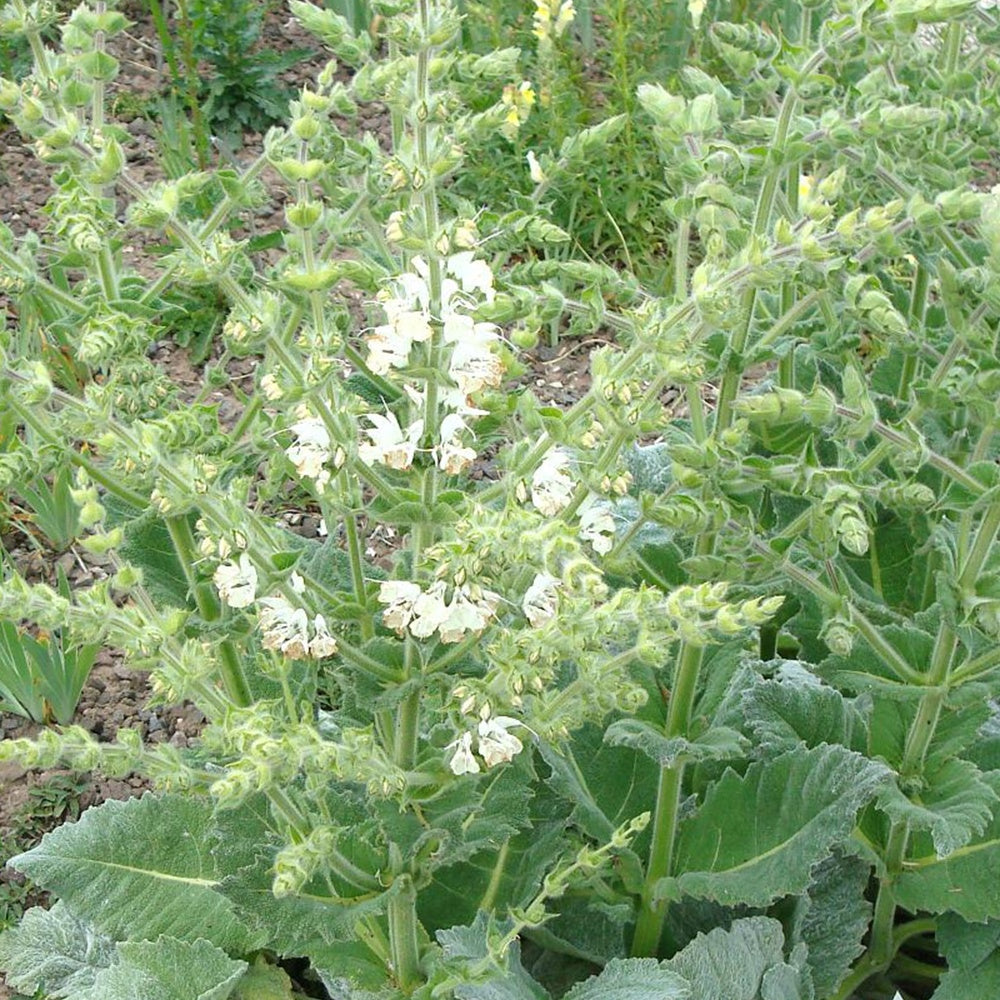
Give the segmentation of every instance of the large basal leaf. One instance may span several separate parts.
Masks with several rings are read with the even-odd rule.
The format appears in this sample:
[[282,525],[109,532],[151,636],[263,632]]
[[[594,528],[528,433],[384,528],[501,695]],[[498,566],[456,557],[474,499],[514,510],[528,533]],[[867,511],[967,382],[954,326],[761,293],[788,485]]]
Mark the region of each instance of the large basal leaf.
[[863,950],[862,940],[868,929],[873,905],[864,897],[871,870],[869,863],[855,856],[835,853],[814,867],[807,891],[796,900],[790,924],[790,939],[792,943],[803,943],[808,947],[807,962],[818,997],[832,996],[850,970],[852,962]]
[[937,856],[943,858],[963,847],[986,829],[999,798],[990,786],[983,781],[978,768],[970,762],[954,758],[926,772],[918,800],[911,800],[894,784],[886,788],[879,797],[878,804],[895,822],[908,822],[912,830],[929,829]]
[[188,942],[203,938],[224,949],[250,951],[257,945],[230,902],[217,892],[218,876],[211,807],[205,802],[179,796],[156,796],[147,793],[142,798],[108,802],[86,811],[78,822],[63,825],[45,836],[37,847],[10,860],[12,866],[62,898],[75,913],[115,939],[151,939],[165,934]]
[[971,924],[952,915],[945,915],[938,922],[937,938],[940,949],[948,964],[948,971],[941,979],[931,1000],[996,1000],[1000,995],[1000,921],[990,921],[985,924]]
[[617,959],[610,961],[600,974],[578,984],[565,996],[564,1000],[689,1000],[693,995],[686,980],[677,974],[663,968],[656,959]]
[[866,749],[867,719],[871,703],[866,699],[847,699],[839,691],[824,684],[803,664],[796,661],[786,661],[781,664],[774,679],[759,679],[743,692],[743,709],[746,721],[758,744],[772,754],[784,752],[802,743],[811,748],[823,743],[838,744],[860,751]]
[[138,941],[122,942],[118,947],[118,962],[100,972],[91,988],[78,996],[77,1000],[194,1000],[226,1000],[232,993],[247,968],[246,962],[231,959],[225,952],[205,940],[188,942],[168,937],[161,937],[154,941]]
[[735,921],[729,930],[716,929],[697,938],[661,967],[678,974],[690,984],[692,1000],[812,1000],[814,993],[808,972],[804,967],[804,947],[798,946],[787,961],[784,954],[784,937],[781,923],[768,917],[751,917]]
[[5,972],[8,985],[31,996],[40,991],[51,998],[76,997],[92,985],[99,971],[111,964],[115,955],[114,942],[74,916],[65,904],[59,900],[48,910],[36,906],[26,911],[20,923],[0,935],[0,970]]
[[[1000,918],[1000,893],[996,890],[1000,882],[1000,810],[997,810],[983,835],[944,858],[930,856],[910,859],[905,869],[897,878],[895,893],[898,904],[914,912],[927,911],[934,913],[954,912],[969,922],[982,922]],[[982,774],[982,780],[1000,794],[1000,771]]]
[[658,899],[675,899],[685,894],[713,899],[726,904],[767,905],[781,896],[801,893],[809,885],[811,869],[851,833],[858,810],[881,790],[892,776],[887,768],[839,746],[825,746],[792,752],[751,766],[743,776],[729,770],[709,790],[701,809],[680,827],[675,858],[679,875],[659,881],[654,892]]
[[386,987],[388,983],[386,964],[360,941],[341,941],[322,946],[308,953],[312,968],[319,976],[333,1000],[348,1000],[356,995],[365,996],[376,993]]

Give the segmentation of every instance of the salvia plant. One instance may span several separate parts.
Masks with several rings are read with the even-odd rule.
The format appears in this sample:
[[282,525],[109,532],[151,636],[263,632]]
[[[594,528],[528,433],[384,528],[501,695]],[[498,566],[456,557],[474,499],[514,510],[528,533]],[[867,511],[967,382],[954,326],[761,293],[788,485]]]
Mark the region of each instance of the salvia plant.
[[[827,9],[805,5],[794,44],[755,26],[702,21],[703,58],[672,85],[642,85],[632,126],[654,138],[672,243],[654,292],[628,270],[573,256],[545,211],[550,190],[614,149],[623,119],[604,119],[524,162],[534,193],[485,206],[457,194],[464,163],[510,143],[537,108],[514,51],[462,52],[457,10],[442,0],[371,0],[381,45],[333,11],[295,0],[289,9],[337,58],[303,88],[253,164],[140,186],[104,102],[118,65],[105,46],[127,22],[111,4],[80,5],[62,24],[58,51],[41,40],[53,17],[44,2],[7,4],[1,27],[27,39],[35,69],[22,83],[0,82],[0,104],[54,173],[45,236],[0,237],[0,274],[17,308],[72,344],[78,382],[50,369],[40,343],[2,358],[3,405],[34,444],[3,454],[1,487],[71,465],[84,545],[110,556],[112,576],[68,596],[8,572],[0,590],[2,616],[124,651],[165,702],[194,701],[209,721],[196,747],[143,746],[133,730],[106,744],[72,725],[0,744],[0,759],[149,776],[157,792],[91,809],[10,862],[58,900],[0,937],[0,960],[15,988],[77,998],[402,997],[490,1000],[701,998],[995,997],[1000,986],[1000,714],[1000,593],[997,324],[1000,319],[1000,194],[974,184],[997,141],[997,16],[964,0],[844,0]],[[223,359],[207,366],[202,396],[183,399],[145,353],[160,331],[168,288],[213,286],[228,302]],[[613,336],[591,355],[591,387],[568,409],[545,405],[512,380],[524,370],[517,346],[551,324]],[[276,263],[255,260],[235,227],[268,196],[285,205],[284,249]],[[232,355],[256,357],[256,387],[229,423],[206,401]],[[151,278],[128,269],[117,251],[140,233],[177,245]],[[322,544],[290,534],[275,515],[290,500],[320,510],[328,533]],[[367,102],[382,102],[390,121],[384,143],[344,125]],[[573,7],[539,0],[538,31],[554,33]],[[191,208],[209,190],[211,212]]]

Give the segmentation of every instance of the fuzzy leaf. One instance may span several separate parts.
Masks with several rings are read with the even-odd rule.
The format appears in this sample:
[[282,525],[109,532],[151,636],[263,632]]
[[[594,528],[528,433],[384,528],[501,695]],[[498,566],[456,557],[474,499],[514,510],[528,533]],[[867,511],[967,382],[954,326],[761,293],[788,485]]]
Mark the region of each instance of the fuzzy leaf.
[[[124,561],[142,569],[144,586],[156,603],[181,608],[188,607],[188,583],[168,530],[162,518],[153,510],[140,512],[109,495],[103,498],[102,502],[108,511],[108,527],[121,526],[124,532],[124,540],[117,550]],[[189,519],[193,529],[195,519],[192,515]]]
[[996,792],[981,780],[979,769],[968,761],[953,759],[924,774],[924,786],[919,793],[919,801],[911,801],[895,784],[886,788],[879,797],[878,806],[895,821],[907,821],[912,829],[926,829],[930,831],[937,856],[943,858],[964,846],[986,829],[998,800]]
[[749,744],[739,732],[727,727],[712,727],[692,741],[681,737],[668,738],[649,724],[639,719],[622,719],[609,726],[603,740],[611,746],[626,746],[638,750],[662,766],[672,765],[680,762],[696,762],[708,760],[722,760],[744,757]]
[[77,996],[93,984],[98,972],[114,961],[114,942],[74,916],[62,901],[57,901],[49,911],[38,906],[27,910],[19,924],[0,935],[0,970],[5,971],[8,985],[29,995],[41,992],[53,998]]
[[939,947],[948,964],[948,970],[941,978],[932,1000],[993,1000],[1000,995],[1000,921],[991,921],[985,924],[970,924],[953,915],[947,914],[939,920],[937,935]]
[[77,822],[63,825],[45,836],[37,847],[10,860],[11,865],[65,900],[75,912],[115,939],[152,939],[162,934],[190,942],[202,937],[223,948],[251,950],[256,944],[229,901],[219,894],[211,808],[206,803],[183,797],[146,794],[142,798],[108,802],[87,810]]
[[801,955],[796,950],[792,964],[787,963],[783,952],[784,938],[781,923],[763,916],[735,920],[728,931],[717,929],[697,938],[661,967],[681,975],[691,985],[691,996],[697,1000],[812,1000],[813,992],[807,973],[801,966]]
[[634,904],[631,899],[617,903],[607,903],[584,898],[568,896],[549,906],[553,916],[543,924],[531,930],[528,935],[537,945],[601,968],[610,960],[627,957],[627,929],[635,917]]
[[791,923],[790,938],[793,943],[804,943],[808,949],[807,962],[818,997],[832,996],[851,968],[851,963],[863,950],[862,940],[870,923],[872,907],[865,895],[870,873],[870,864],[855,856],[835,853],[814,867],[808,889],[796,901]]
[[845,699],[841,693],[818,680],[806,666],[796,661],[785,661],[773,680],[759,680],[743,694],[743,709],[748,724],[759,744],[772,754],[790,750],[801,743],[811,748],[824,743],[838,744],[860,751],[866,747],[867,713],[870,707],[866,701]]
[[468,923],[473,921],[479,909],[494,908],[499,912],[505,912],[511,907],[527,905],[538,891],[542,880],[551,867],[562,845],[565,823],[560,821],[537,825],[513,835],[500,845],[478,853],[470,859],[435,871],[432,889],[420,895],[419,915],[424,926],[432,933],[437,929],[453,926],[456,919]]
[[812,866],[827,856],[833,846],[847,838],[854,825],[857,811],[877,794],[890,778],[890,770],[841,747],[826,745],[752,765],[743,777],[730,770],[709,789],[701,809],[681,826],[676,853],[679,876],[661,880],[655,890],[656,898],[675,899],[685,894],[713,899],[726,904],[768,905],[780,896],[801,893],[808,886]]
[[686,1000],[692,995],[686,980],[677,974],[664,969],[656,959],[615,959],[609,962],[600,974],[578,984],[567,994],[564,1000]]
[[[895,893],[898,904],[915,912],[922,910],[937,913],[953,912],[969,922],[982,922],[1000,918],[1000,895],[995,888],[1000,882],[1000,810],[997,810],[983,835],[947,857],[939,858],[933,855],[910,860],[906,869],[898,876]],[[981,779],[996,792],[1000,792],[1000,772],[988,772]]]
[[128,941],[118,945],[119,962],[100,972],[92,988],[79,996],[78,1000],[175,1000],[223,1000],[230,996],[247,967],[245,962],[231,959],[226,953],[205,940],[187,942],[168,937],[161,937],[154,941]]
[[649,759],[626,748],[610,747],[603,743],[601,730],[588,724],[575,734],[571,744],[558,749],[543,743],[540,747],[543,758],[552,770],[548,783],[557,792],[576,805],[571,820],[589,836],[602,843],[606,843],[620,824],[643,812],[655,795],[658,769]]
[[467,964],[475,969],[486,965],[486,971],[478,973],[473,981],[463,983],[454,989],[455,1000],[550,1000],[547,991],[527,973],[521,963],[519,942],[515,940],[506,951],[503,962],[485,961],[489,955],[489,941],[507,929],[505,925],[497,925],[492,918],[481,910],[472,924],[439,931],[436,936],[448,965],[459,967]]

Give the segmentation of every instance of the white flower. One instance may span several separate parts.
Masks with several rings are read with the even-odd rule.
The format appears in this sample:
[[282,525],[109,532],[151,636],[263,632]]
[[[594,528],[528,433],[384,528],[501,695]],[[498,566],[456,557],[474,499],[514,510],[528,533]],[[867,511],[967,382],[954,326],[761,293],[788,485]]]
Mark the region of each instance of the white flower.
[[264,375],[261,381],[261,388],[266,398],[270,401],[275,401],[279,399],[283,396],[283,391],[274,374],[270,373]]
[[330,436],[323,422],[317,418],[307,417],[292,425],[290,429],[296,436],[296,442],[288,447],[285,452],[301,477],[314,479],[320,488],[329,481],[330,473],[323,467],[330,456]]
[[421,595],[421,589],[419,585],[413,582],[400,580],[390,580],[381,582],[379,596],[379,602],[389,605],[383,612],[383,623],[401,634],[413,617],[413,604]]
[[447,272],[457,279],[463,291],[467,293],[478,292],[491,304],[494,300],[495,295],[493,274],[489,266],[485,261],[475,259],[474,251],[465,251],[451,256],[447,259],[446,266]]
[[309,653],[308,620],[306,612],[301,608],[293,607],[283,596],[261,598],[260,623],[263,635],[262,644],[266,649],[277,650],[292,659],[305,659]]
[[474,343],[459,342],[454,347],[449,365],[449,375],[457,384],[461,392],[467,396],[477,392],[487,386],[496,388],[501,385],[503,378],[503,365],[499,358],[486,348]]
[[229,561],[219,564],[213,576],[213,580],[223,602],[231,608],[240,608],[247,607],[253,603],[256,595],[257,573],[247,553],[241,553],[238,562]]
[[412,607],[413,619],[410,624],[410,631],[413,636],[419,638],[426,638],[433,634],[448,618],[448,609],[445,603],[444,596],[447,585],[442,581],[438,581],[431,585],[427,592],[421,594],[414,602]]
[[544,515],[553,516],[565,509],[570,503],[574,488],[574,483],[568,472],[570,463],[569,457],[566,452],[557,449],[549,453],[532,475],[531,498],[536,508]]
[[536,184],[541,184],[545,182],[547,178],[538,160],[534,151],[528,151],[526,158],[528,165],[530,178]]
[[477,456],[475,449],[451,442],[447,442],[437,449],[437,464],[441,470],[450,475],[456,475],[460,474],[469,468]]
[[548,621],[555,615],[558,599],[558,590],[562,585],[559,579],[547,573],[538,573],[522,599],[522,609],[531,626],[536,628]]
[[609,552],[614,547],[615,525],[613,517],[608,507],[598,503],[591,502],[585,506],[581,512],[579,534],[581,539],[590,542],[596,552],[603,555]]
[[514,718],[503,716],[498,716],[480,721],[478,728],[478,750],[488,768],[504,762],[510,762],[514,756],[523,750],[523,744],[519,739],[508,732],[511,727],[523,725],[520,721]]
[[333,655],[337,650],[337,643],[335,637],[329,632],[324,616],[317,614],[313,621],[314,636],[309,644],[309,652],[312,657],[320,659]]
[[452,598],[447,607],[445,619],[440,623],[439,630],[440,638],[443,643],[459,642],[468,631],[479,632],[485,628],[494,615],[500,596],[488,591],[483,591],[475,598],[469,588],[461,586],[455,588]]
[[407,469],[412,462],[416,448],[416,443],[423,431],[423,421],[419,420],[410,425],[405,432],[401,429],[395,414],[384,415],[374,413],[365,415],[373,427],[364,431],[371,441],[359,445],[358,454],[362,462],[369,465],[379,462],[393,469]]
[[441,445],[435,449],[438,467],[447,473],[454,475],[463,472],[476,459],[476,451],[469,447],[464,447],[456,439],[463,430],[468,430],[467,426],[458,413],[450,413],[443,418],[440,429]]
[[449,763],[449,766],[452,772],[457,775],[480,772],[480,767],[471,750],[472,733],[466,732],[446,747],[446,750],[456,750]]

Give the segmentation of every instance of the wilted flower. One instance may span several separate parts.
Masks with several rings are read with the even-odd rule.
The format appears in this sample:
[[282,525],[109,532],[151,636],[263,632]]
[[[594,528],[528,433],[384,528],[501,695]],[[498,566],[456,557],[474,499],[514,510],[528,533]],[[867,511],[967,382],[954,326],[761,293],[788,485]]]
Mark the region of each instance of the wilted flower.
[[333,655],[337,650],[337,643],[335,638],[329,631],[324,616],[317,614],[313,621],[314,634],[309,644],[309,652],[312,657],[320,659]]
[[224,603],[233,608],[242,608],[253,604],[256,594],[257,572],[247,553],[242,553],[237,562],[229,561],[219,564],[213,576],[213,581]]
[[456,750],[449,764],[452,772],[457,775],[480,772],[480,767],[471,749],[472,733],[466,732],[446,747],[446,750]]
[[413,617],[413,604],[422,594],[420,586],[414,582],[398,580],[391,580],[380,583],[379,602],[389,605],[383,612],[383,623],[401,634]]
[[609,508],[599,503],[591,501],[581,511],[579,533],[581,539],[590,542],[596,552],[603,555],[609,552],[614,547],[615,527],[614,520]]
[[528,151],[526,158],[528,165],[530,178],[536,184],[540,184],[545,182],[547,178],[538,160],[534,151]]
[[523,750],[523,744],[519,739],[508,732],[511,727],[523,725],[520,721],[514,718],[505,716],[498,716],[480,721],[478,728],[478,750],[488,768],[501,763],[510,762],[514,756]]
[[531,499],[537,509],[544,515],[553,516],[565,509],[570,503],[575,485],[569,474],[570,459],[566,452],[557,449],[549,453],[533,474],[531,486]]
[[416,448],[416,443],[423,431],[423,420],[418,420],[408,426],[405,433],[401,428],[395,415],[391,413],[386,415],[372,413],[365,415],[373,427],[364,431],[371,442],[359,445],[358,454],[361,461],[369,465],[379,462],[397,470],[407,469],[412,462]]
[[274,374],[269,373],[264,375],[261,381],[261,388],[266,398],[270,401],[276,401],[282,397],[283,391]]
[[547,573],[538,573],[522,599],[522,609],[531,626],[536,628],[548,621],[555,615],[558,599],[558,592],[561,582],[555,577]]
[[458,414],[453,413],[445,416],[442,421],[440,430],[441,444],[435,450],[438,466],[447,473],[454,475],[463,472],[475,460],[476,452],[473,448],[463,446],[457,439],[461,432],[468,429],[465,423]]

